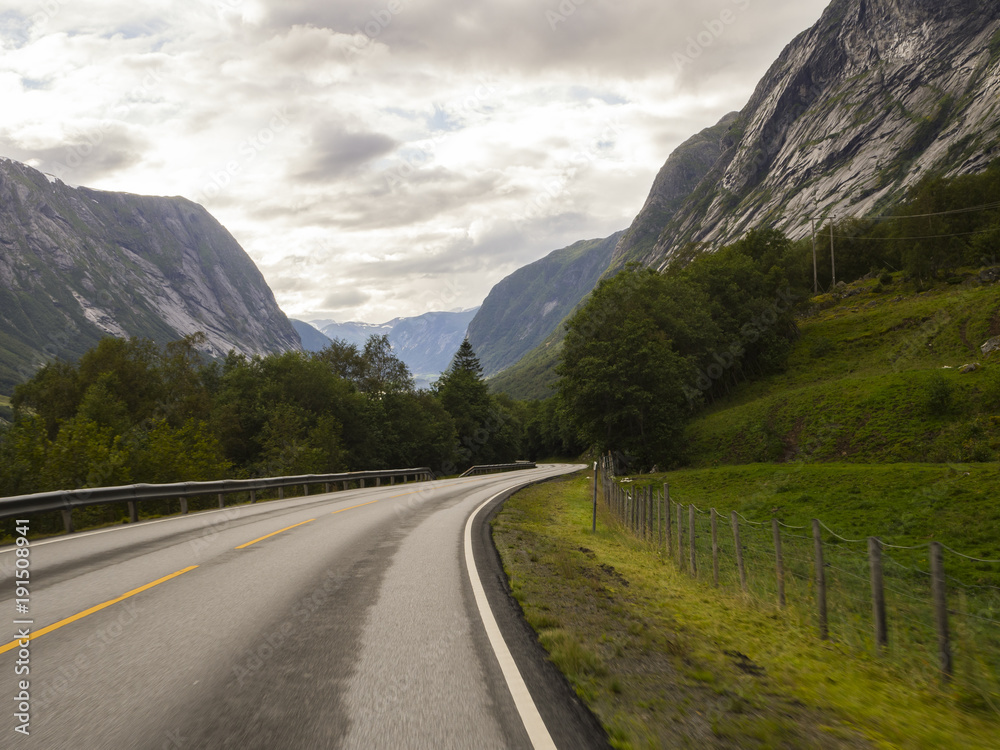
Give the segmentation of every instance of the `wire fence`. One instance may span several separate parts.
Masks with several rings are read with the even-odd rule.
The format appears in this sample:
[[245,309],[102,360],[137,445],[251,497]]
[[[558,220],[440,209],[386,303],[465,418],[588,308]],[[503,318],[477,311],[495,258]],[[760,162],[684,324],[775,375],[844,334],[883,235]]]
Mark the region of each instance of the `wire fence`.
[[971,582],[961,573],[970,562],[980,571],[992,569],[994,575],[982,578],[997,581],[1000,561],[972,557],[935,542],[909,547],[887,544],[876,538],[848,539],[815,518],[809,526],[792,526],[775,519],[762,520],[681,503],[670,495],[669,485],[660,488],[629,486],[614,479],[610,462],[601,461],[599,486],[607,509],[625,527],[652,546],[679,569],[706,584],[740,592],[758,607],[779,607],[803,623],[813,625],[819,638],[834,640],[858,652],[870,654],[898,665],[912,679],[951,686],[966,707],[1000,712],[1000,587]]

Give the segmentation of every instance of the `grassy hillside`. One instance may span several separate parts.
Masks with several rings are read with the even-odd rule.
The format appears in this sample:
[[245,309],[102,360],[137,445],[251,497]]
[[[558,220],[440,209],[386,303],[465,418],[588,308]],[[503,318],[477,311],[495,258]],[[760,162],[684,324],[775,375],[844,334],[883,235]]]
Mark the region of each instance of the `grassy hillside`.
[[557,379],[555,369],[559,362],[565,331],[564,320],[542,343],[527,353],[515,364],[487,380],[495,393],[503,393],[520,400],[543,400],[556,394],[553,387]]
[[[896,277],[858,281],[835,296],[818,296],[799,322],[801,334],[783,373],[737,387],[729,397],[713,405],[691,422],[686,433],[688,460],[695,466],[800,460],[842,461],[868,463],[911,461],[995,461],[1000,442],[1000,354],[985,358],[978,347],[1000,332],[1000,286],[981,282],[971,270],[962,283],[943,283],[919,292]],[[982,366],[974,372],[961,373],[961,366],[976,362]]]

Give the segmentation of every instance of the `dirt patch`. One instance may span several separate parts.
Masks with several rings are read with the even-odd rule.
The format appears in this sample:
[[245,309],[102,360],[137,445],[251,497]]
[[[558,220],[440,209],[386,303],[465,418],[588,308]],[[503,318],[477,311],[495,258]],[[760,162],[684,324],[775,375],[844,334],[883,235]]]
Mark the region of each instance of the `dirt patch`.
[[599,567],[607,576],[611,578],[617,583],[622,586],[627,587],[630,585],[628,580],[623,576],[612,566],[603,562]]
[[765,672],[764,668],[754,662],[746,655],[738,651],[726,650],[722,652],[731,659],[735,667],[740,671],[746,674],[756,677],[760,677],[764,676]]

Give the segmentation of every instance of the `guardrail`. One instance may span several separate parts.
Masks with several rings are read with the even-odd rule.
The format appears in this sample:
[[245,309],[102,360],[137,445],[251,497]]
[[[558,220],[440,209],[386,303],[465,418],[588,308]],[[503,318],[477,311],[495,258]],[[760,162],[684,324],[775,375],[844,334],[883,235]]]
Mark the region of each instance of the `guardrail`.
[[434,475],[429,467],[316,475],[304,475],[283,477],[162,484],[138,484],[122,486],[47,492],[0,498],[0,519],[61,510],[67,534],[73,532],[72,509],[98,505],[128,502],[130,522],[136,522],[138,518],[136,503],[141,501],[181,499],[181,513],[187,513],[187,501],[190,497],[218,494],[219,508],[224,507],[224,495],[240,492],[250,492],[250,503],[256,502],[256,492],[278,489],[279,499],[283,497],[285,487],[304,486],[306,495],[310,486],[323,484],[325,492],[330,492],[331,485],[341,482],[343,490],[355,482],[364,489],[366,480],[374,481],[373,486],[380,486],[385,479],[394,484],[399,477],[405,483],[411,475],[414,481],[430,480]]
[[506,471],[536,468],[536,463],[528,461],[519,461],[514,463],[490,465],[478,465],[472,467],[459,476],[461,477]]

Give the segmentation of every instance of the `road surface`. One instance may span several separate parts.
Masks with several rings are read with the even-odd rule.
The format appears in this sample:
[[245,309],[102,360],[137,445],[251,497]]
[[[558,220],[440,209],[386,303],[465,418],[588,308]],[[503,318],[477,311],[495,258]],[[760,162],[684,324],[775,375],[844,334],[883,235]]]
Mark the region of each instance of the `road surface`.
[[[507,595],[485,522],[489,512],[512,488],[582,467],[550,466],[510,473],[333,493],[229,508],[38,541],[30,545],[29,612],[16,613],[13,547],[0,549],[0,629],[0,645],[0,685],[9,705],[29,709],[28,727],[8,710],[0,728],[0,747],[96,749],[223,748],[579,748],[608,746],[599,728],[541,653]],[[21,680],[29,681],[27,707],[17,700]],[[21,628],[32,631],[26,652],[16,638]]]

